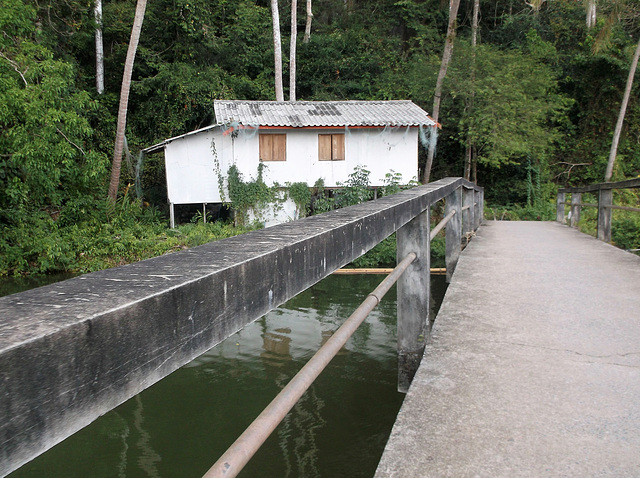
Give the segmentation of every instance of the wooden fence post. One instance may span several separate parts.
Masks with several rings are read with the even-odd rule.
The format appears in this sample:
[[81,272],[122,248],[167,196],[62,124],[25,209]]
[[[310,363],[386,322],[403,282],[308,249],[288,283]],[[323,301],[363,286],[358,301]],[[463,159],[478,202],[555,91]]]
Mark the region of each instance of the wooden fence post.
[[446,281],[450,282],[460,254],[461,248],[461,240],[462,216],[461,212],[462,196],[462,188],[458,188],[447,196],[445,200],[445,215],[454,210],[456,212],[449,222],[446,227],[446,249],[445,253],[446,271]]
[[579,223],[581,210],[581,199],[582,193],[571,193],[571,216],[570,223],[571,227],[577,228]]
[[474,195],[475,199],[475,210],[474,219],[475,223],[474,228],[476,231],[480,226],[484,217],[484,190],[477,190]]
[[475,213],[474,200],[474,189],[469,189],[462,187],[462,195],[463,206],[468,208],[463,211],[462,216],[462,234],[465,235],[473,231],[475,222],[474,217]]
[[566,196],[564,192],[557,192],[557,202],[556,221],[562,224],[566,223],[565,215],[564,210],[565,212],[565,198]]
[[607,242],[611,241],[612,199],[612,189],[599,189],[598,208],[598,220],[597,235],[598,239]]
[[413,252],[417,255],[416,259],[400,278],[397,283],[397,317],[398,363],[398,391],[406,393],[420,363],[430,328],[429,319],[430,293],[430,212],[429,208],[397,231],[397,261],[402,260],[408,253]]

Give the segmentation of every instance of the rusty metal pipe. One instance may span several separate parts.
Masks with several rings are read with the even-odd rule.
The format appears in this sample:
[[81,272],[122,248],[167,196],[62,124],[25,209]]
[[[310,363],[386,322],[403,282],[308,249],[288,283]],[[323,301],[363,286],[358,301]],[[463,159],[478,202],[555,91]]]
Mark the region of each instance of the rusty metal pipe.
[[456,213],[456,209],[453,209],[436,225],[430,233],[430,240],[433,240],[438,233],[440,232]]
[[364,301],[284,388],[232,445],[208,471],[202,478],[226,478],[235,477],[243,468],[286,415],[327,365],[342,348],[351,336],[372,310],[377,306],[381,299],[407,268],[417,257],[415,253],[409,253]]

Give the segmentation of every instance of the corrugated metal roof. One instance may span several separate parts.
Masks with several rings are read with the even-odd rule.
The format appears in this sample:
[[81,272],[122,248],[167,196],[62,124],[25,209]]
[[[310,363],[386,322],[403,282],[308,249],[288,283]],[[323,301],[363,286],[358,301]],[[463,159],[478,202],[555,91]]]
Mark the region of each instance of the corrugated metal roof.
[[226,125],[237,123],[247,126],[302,127],[310,127],[399,126],[418,126],[423,125],[432,126],[436,124],[426,112],[409,100],[387,101],[309,101],[287,102],[263,101],[217,100],[213,103],[217,124]]

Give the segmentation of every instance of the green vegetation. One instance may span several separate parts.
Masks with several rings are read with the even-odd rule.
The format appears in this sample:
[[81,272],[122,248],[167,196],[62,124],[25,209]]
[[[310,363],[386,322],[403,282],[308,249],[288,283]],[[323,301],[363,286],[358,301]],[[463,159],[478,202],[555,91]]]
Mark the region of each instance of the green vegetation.
[[[63,272],[84,273],[124,264],[172,252],[243,233],[251,229],[244,227],[237,227],[219,222],[205,223],[200,219],[170,230],[154,209],[141,207],[138,201],[131,201],[126,197],[114,205],[106,200],[92,203],[75,203],[73,211],[69,208],[55,220],[45,212],[29,216],[28,220],[10,228],[2,228],[0,239],[0,271],[14,275]],[[84,217],[83,221],[76,221],[78,216]]]
[[[133,159],[142,148],[212,123],[214,99],[275,99],[270,4],[264,0],[156,0],[148,4],[133,72],[126,133],[131,156],[124,160],[119,198],[115,204],[105,204],[122,76],[136,3],[129,0],[110,0],[103,4],[103,33],[105,49],[105,92],[98,95],[95,86],[95,22],[91,3],[74,0],[4,0],[0,17],[0,275],[92,270],[167,252],[214,236],[230,234],[230,226],[193,223],[168,232],[163,156],[147,156],[139,168]],[[524,0],[480,0],[479,44],[474,49],[471,39],[472,0],[462,0],[457,19],[457,37],[442,96],[439,138],[431,178],[464,175],[468,158],[474,163],[472,176],[486,189],[487,217],[510,219],[552,219],[556,187],[585,185],[603,180],[611,141],[635,46],[640,36],[640,2],[599,0],[597,25],[586,26],[583,1],[571,0],[528,2]],[[313,0],[314,17],[310,42],[297,42],[297,98],[303,100],[344,100],[409,99],[430,111],[448,20],[447,2],[436,0]],[[366,167],[354,172],[341,192],[326,191],[321,180],[311,187],[301,184],[286,185],[301,217],[371,198]],[[640,176],[640,81],[636,79],[628,106],[612,180]],[[266,186],[259,170],[255,179],[228,173],[238,226],[249,222],[249,216],[284,199],[283,191]],[[638,214],[617,212],[613,224],[614,243],[626,248],[638,248]],[[287,56],[290,4],[281,1],[282,41]],[[627,192],[617,203],[638,207],[638,192]],[[393,260],[389,243],[379,246],[379,264]],[[384,195],[400,188],[390,171],[387,184],[377,192]],[[584,231],[594,229],[592,212],[584,211]],[[299,13],[299,34],[304,30],[304,15]],[[421,150],[418,164],[423,167],[426,153]]]

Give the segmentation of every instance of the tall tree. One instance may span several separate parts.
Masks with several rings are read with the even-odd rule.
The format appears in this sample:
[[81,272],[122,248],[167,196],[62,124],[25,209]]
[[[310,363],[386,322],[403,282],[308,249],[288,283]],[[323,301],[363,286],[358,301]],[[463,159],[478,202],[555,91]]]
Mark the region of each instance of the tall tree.
[[[471,79],[471,86],[472,90],[468,102],[468,110],[473,110],[474,105],[475,89],[477,37],[479,18],[479,0],[474,0],[472,23],[471,48],[472,48]],[[468,135],[467,144],[467,156],[465,168],[465,178],[470,181],[471,177],[471,173],[473,168],[473,178],[475,183],[477,181],[476,166],[476,146],[470,135]]]
[[290,47],[290,59],[289,68],[290,78],[289,89],[290,101],[296,101],[296,59],[297,37],[297,0],[291,0],[291,24]]
[[610,181],[613,173],[613,169],[616,157],[618,145],[629,99],[634,80],[635,73],[637,68],[638,62],[640,55],[640,40],[636,47],[629,72],[623,97],[614,133],[604,180],[607,182]]
[[311,26],[313,17],[312,8],[312,0],[306,0],[306,18],[305,33],[303,39],[304,44],[310,41],[311,30]]
[[278,2],[277,0],[271,0],[273,31],[274,55],[275,86],[276,100],[280,102],[284,101],[283,83],[282,64],[282,50],[280,30],[280,26]]
[[102,0],[95,0],[94,15],[96,24],[95,37],[96,63],[96,87],[98,95],[104,93],[104,51],[103,46],[102,23]]
[[[452,55],[456,31],[456,19],[459,6],[461,0],[449,0],[449,18],[444,50],[435,89],[433,107],[431,113],[432,118],[436,123],[438,122],[442,93],[443,83]],[[423,183],[428,183],[430,178],[430,174],[433,161],[435,154],[436,142],[432,139],[429,143],[427,154],[427,159],[423,176]]]
[[595,26],[597,18],[597,0],[584,0],[585,4],[586,12],[586,24],[587,28],[591,28]]
[[112,166],[111,178],[109,187],[108,196],[110,200],[116,201],[120,177],[122,156],[124,147],[125,133],[127,116],[129,92],[130,90],[132,73],[135,57],[143,23],[147,0],[137,0],[136,11],[126,58],[122,84],[120,98],[117,122],[117,128]]

